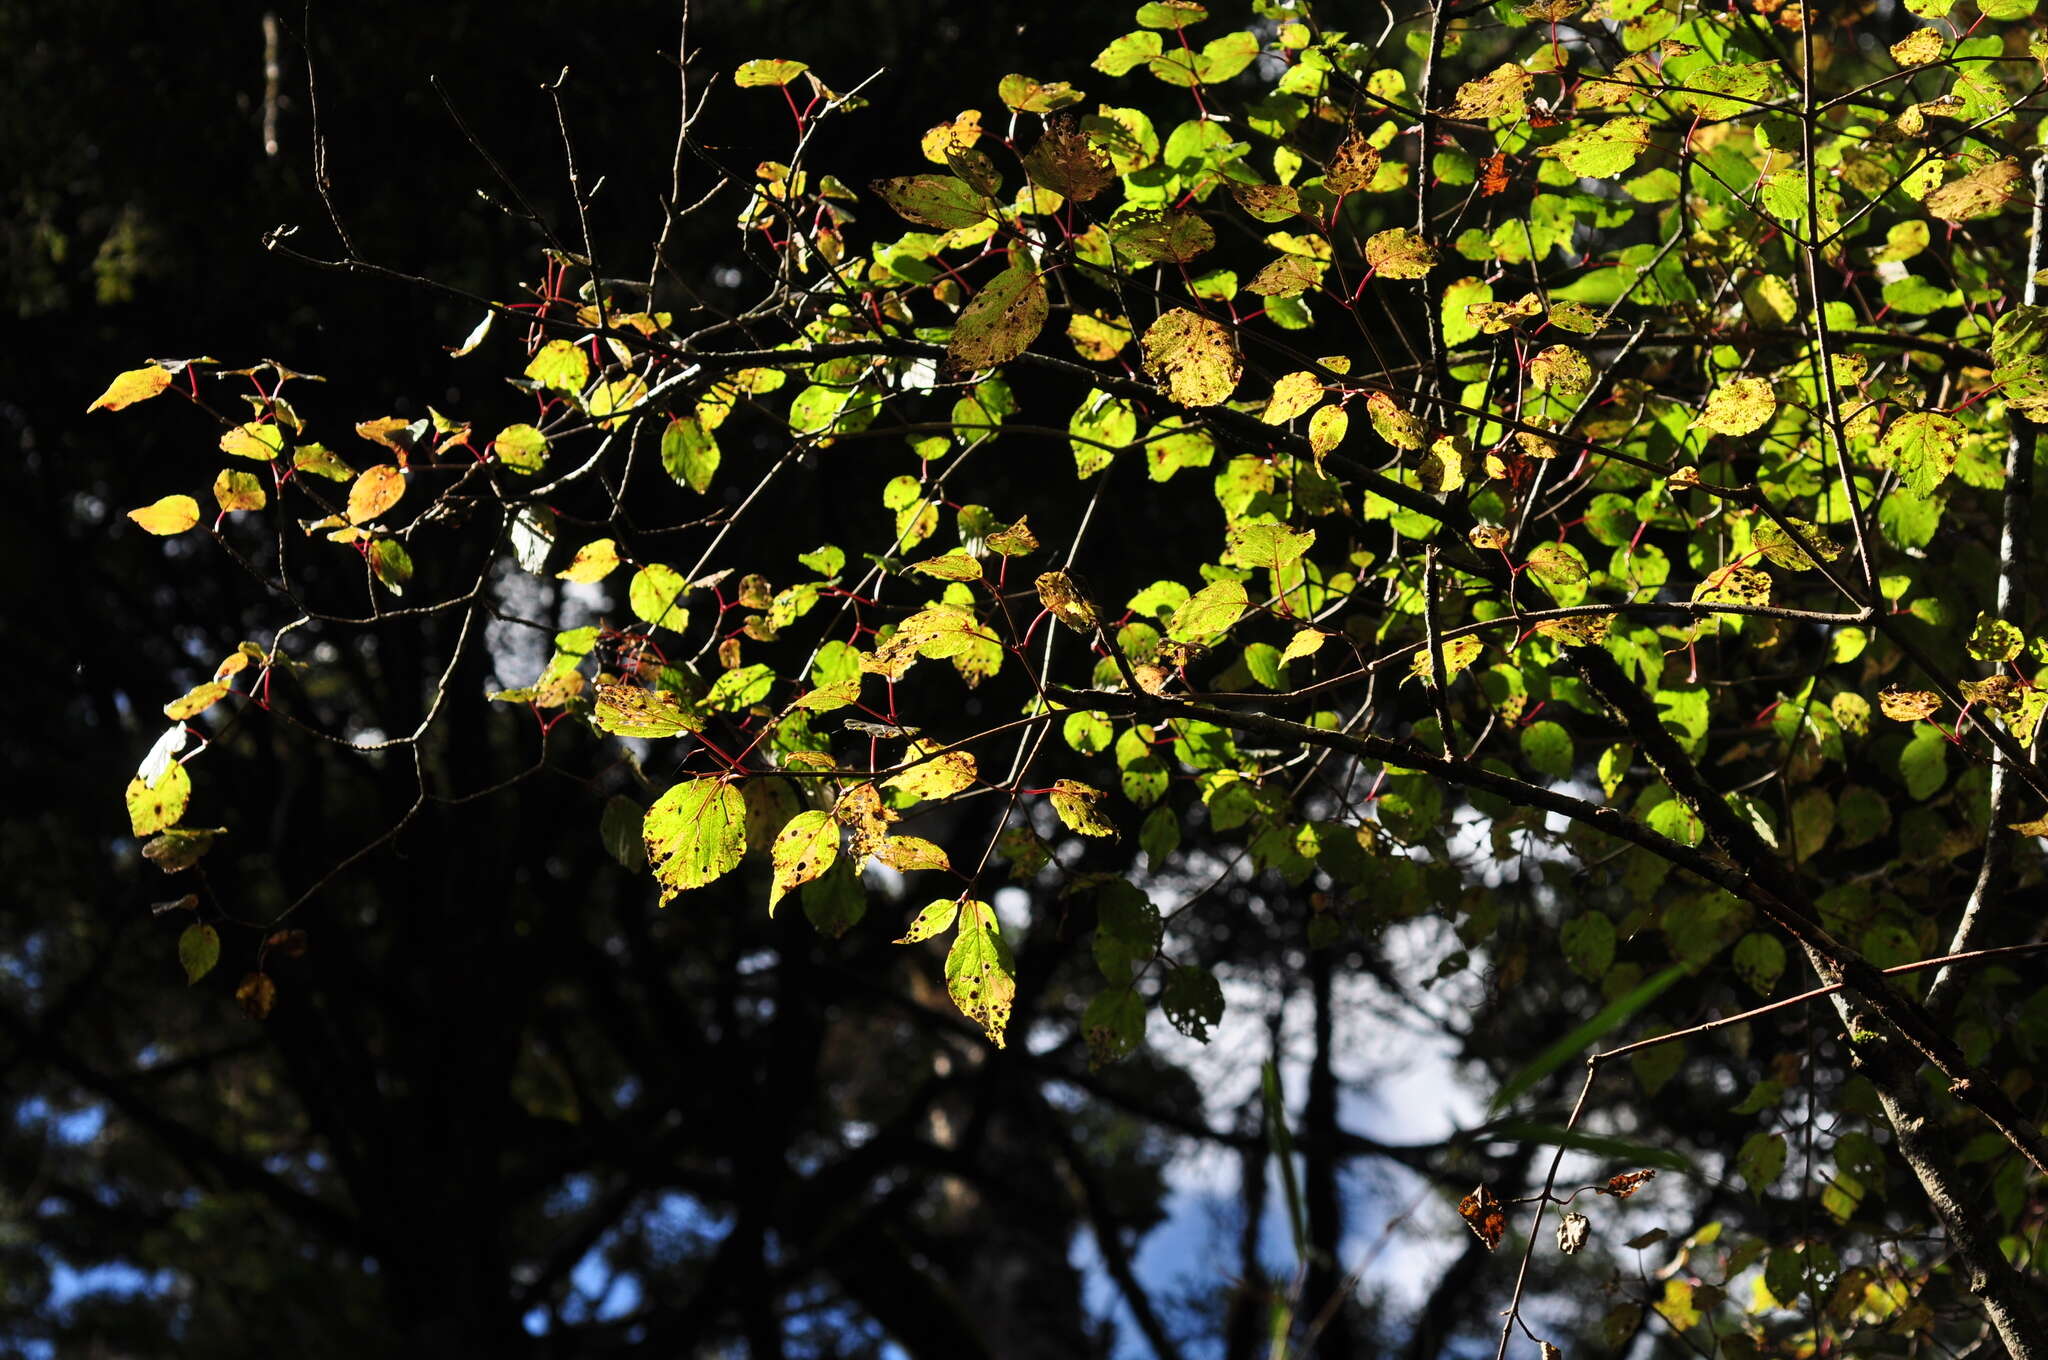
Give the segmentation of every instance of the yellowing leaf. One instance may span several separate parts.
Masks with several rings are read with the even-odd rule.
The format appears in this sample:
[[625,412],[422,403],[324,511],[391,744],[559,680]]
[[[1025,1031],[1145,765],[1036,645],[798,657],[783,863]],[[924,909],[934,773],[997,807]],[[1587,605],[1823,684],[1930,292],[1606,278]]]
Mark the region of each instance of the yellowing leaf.
[[769,910],[771,917],[779,900],[788,892],[823,875],[838,858],[840,827],[824,810],[809,810],[796,814],[776,836],[771,847],[772,879]]
[[1141,341],[1147,372],[1165,385],[1172,399],[1188,407],[1212,406],[1227,400],[1241,377],[1242,363],[1226,327],[1184,308],[1175,308],[1161,315],[1146,331]]
[[1373,392],[1368,395],[1368,413],[1375,431],[1390,444],[1399,449],[1420,449],[1425,441],[1428,427],[1423,420],[1405,411],[1385,392]]
[[599,685],[591,719],[600,729],[621,736],[649,738],[669,738],[703,729],[703,719],[685,707],[677,696],[667,691],[644,689],[632,684],[616,683]]
[[1348,413],[1340,406],[1327,406],[1316,411],[1310,421],[1308,434],[1312,455],[1319,461],[1341,445],[1348,432]]
[[1399,279],[1414,279],[1424,277],[1437,259],[1435,249],[1413,231],[1406,228],[1394,228],[1376,233],[1366,242],[1366,256],[1369,266],[1377,273],[1385,277]]
[[1650,124],[1646,118],[1626,116],[1582,128],[1544,150],[1543,154],[1555,157],[1575,175],[1591,178],[1613,178],[1630,169],[1650,143]]
[[893,942],[899,944],[914,944],[933,937],[952,927],[958,916],[961,903],[956,900],[937,900],[928,904],[913,920],[905,935]]
[[944,799],[973,786],[978,776],[977,765],[973,754],[963,751],[949,751],[926,760],[885,781],[885,786],[898,792],[915,801],[927,801]]
[[992,907],[972,899],[960,905],[958,930],[945,962],[945,974],[949,994],[964,1016],[980,1025],[991,1042],[1002,1048],[1016,990],[1014,962]]
[[1082,358],[1105,362],[1114,358],[1132,338],[1132,328],[1124,317],[1107,318],[1098,313],[1083,313],[1076,311],[1069,319],[1067,335]]
[[1313,408],[1323,398],[1324,392],[1319,379],[1307,371],[1298,371],[1285,374],[1275,383],[1272,395],[1261,418],[1267,424],[1282,424]]
[[998,96],[1006,106],[1017,112],[1046,114],[1079,102],[1084,98],[1084,92],[1076,89],[1066,82],[1042,82],[1026,75],[1011,74],[1003,77],[998,85]]
[[1940,32],[1932,27],[1917,30],[1903,39],[1891,45],[1889,51],[1895,61],[1902,67],[1907,67],[1926,64],[1939,58],[1944,50],[1945,44]]
[[1235,581],[1216,581],[1195,594],[1175,610],[1168,628],[1168,636],[1175,642],[1206,641],[1225,632],[1237,622],[1248,606],[1248,597],[1243,585]]
[[593,583],[609,575],[620,563],[614,539],[603,538],[587,544],[579,549],[567,568],[556,574],[558,578],[580,583]]
[[873,847],[873,856],[883,864],[900,872],[911,872],[921,870],[950,870],[950,860],[943,849],[929,840],[912,836],[886,836]]
[[274,424],[245,423],[229,430],[220,437],[219,448],[230,455],[265,461],[275,460],[283,450],[283,432]]
[[194,498],[184,495],[168,495],[148,506],[129,511],[126,516],[147,532],[161,536],[168,536],[183,532],[195,526],[200,519],[199,508]]
[[805,62],[786,59],[756,59],[745,62],[736,69],[733,79],[738,88],[786,86],[809,69]]
[[1302,628],[1292,636],[1280,656],[1281,664],[1312,655],[1319,650],[1332,635],[1314,628]]
[[[1482,655],[1484,644],[1477,636],[1466,636],[1443,641],[1440,645],[1446,671],[1453,679]],[[1425,646],[1417,651],[1411,663],[1411,676],[1431,685],[1435,684],[1435,666],[1429,649]]]
[[1097,611],[1070,575],[1064,571],[1042,573],[1036,580],[1035,588],[1043,606],[1064,624],[1077,631],[1088,632],[1095,627],[1098,617]]
[[1930,718],[1942,709],[1944,702],[1940,695],[1932,691],[1911,691],[1893,684],[1878,695],[1879,708],[1885,717],[1902,722],[1915,722]]
[[382,464],[365,469],[350,488],[346,511],[349,522],[354,525],[362,525],[391,509],[404,495],[406,485],[403,472],[396,465]]
[[1592,366],[1583,354],[1567,345],[1553,345],[1539,352],[1530,362],[1530,375],[1535,386],[1542,390],[1553,391],[1566,398],[1579,396],[1590,388],[1593,378]]
[[1112,235],[1113,243],[1120,253],[1148,263],[1187,263],[1214,247],[1214,230],[1200,214],[1190,212],[1139,213],[1120,219]]
[[1957,462],[1964,430],[1959,421],[1938,412],[1911,412],[1899,417],[1885,432],[1876,452],[1879,464],[1895,466],[1906,489],[1921,497],[1931,495],[1947,477]]
[[684,780],[661,795],[643,821],[643,833],[649,862],[662,889],[663,906],[679,892],[703,886],[733,869],[745,852],[745,802],[738,788],[714,776]]
[[160,394],[172,381],[172,372],[159,365],[152,364],[119,374],[103,393],[88,406],[87,413],[100,409],[118,410]]
[[130,781],[125,792],[125,803],[133,833],[137,838],[151,835],[176,825],[185,813],[191,790],[190,777],[183,765],[173,762],[166,768],[153,787],[139,776]]
[[223,681],[213,681],[197,686],[179,698],[164,706],[163,713],[165,717],[178,722],[195,716],[211,707],[230,692],[231,686]]
[[1498,67],[1484,76],[1461,85],[1448,112],[1451,118],[1480,120],[1494,118],[1520,120],[1526,112],[1526,98],[1533,82],[1531,74],[1520,65],[1509,63]]
[[565,339],[557,339],[548,342],[539,349],[524,370],[524,375],[542,387],[574,394],[581,391],[589,376],[589,358],[575,342]]
[[949,581],[973,581],[983,579],[983,571],[979,561],[962,549],[956,549],[938,557],[911,564],[908,569]]
[[993,278],[963,310],[957,320],[947,350],[949,363],[957,370],[970,372],[995,367],[1022,354],[1043,328],[1050,306],[1043,277],[1029,268],[1014,265]]
[[1771,384],[1764,379],[1751,376],[1739,376],[1728,381],[1711,394],[1705,408],[1693,423],[1727,435],[1737,436],[1751,433],[1769,423],[1775,414],[1777,403]]
[[964,181],[952,175],[926,174],[873,181],[870,188],[901,216],[916,223],[950,231],[971,226],[987,217],[989,206],[987,198]]
[[1245,286],[1247,291],[1266,297],[1294,297],[1320,285],[1326,267],[1317,260],[1289,254],[1280,256],[1263,267]]
[[1929,193],[1924,200],[1924,205],[1932,216],[1951,222],[1960,222],[1999,213],[2013,197],[2023,176],[2019,161],[2008,158],[1980,168]]
[[1108,798],[1107,793],[1079,781],[1060,779],[1053,785],[1050,796],[1055,811],[1066,826],[1079,834],[1095,837],[1114,837],[1117,833],[1115,826],[1100,811],[1101,804]]
[[266,492],[254,474],[227,469],[218,474],[213,487],[213,494],[222,513],[259,510],[267,504]]
[[1343,195],[1368,189],[1374,181],[1380,168],[1381,155],[1361,131],[1354,129],[1336,149],[1324,174],[1324,188],[1332,194]]

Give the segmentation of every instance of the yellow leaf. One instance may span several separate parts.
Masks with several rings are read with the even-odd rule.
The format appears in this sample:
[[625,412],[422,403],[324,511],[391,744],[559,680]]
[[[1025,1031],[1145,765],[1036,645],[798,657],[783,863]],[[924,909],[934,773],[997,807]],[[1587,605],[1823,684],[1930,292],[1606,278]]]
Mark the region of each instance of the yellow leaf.
[[162,498],[151,505],[129,511],[127,516],[147,532],[161,536],[173,535],[186,531],[198,523],[200,516],[197,503],[192,497],[184,495],[170,495]]
[[125,372],[117,376],[109,386],[87,409],[88,413],[97,409],[118,410],[160,394],[172,382],[172,374],[160,365],[152,364],[142,368]]
[[1100,812],[1100,806],[1108,797],[1105,792],[1078,781],[1062,779],[1053,784],[1050,796],[1056,813],[1069,829],[1083,835],[1099,837],[1114,837],[1117,833],[1115,826]]
[[283,447],[283,434],[275,425],[245,423],[226,432],[219,441],[220,450],[228,454],[260,461],[271,461],[278,457]]
[[405,490],[404,474],[393,464],[371,466],[359,475],[349,492],[346,517],[352,524],[361,525],[389,510],[402,498]]
[[604,538],[587,544],[580,548],[567,568],[557,574],[557,578],[579,583],[590,583],[603,579],[620,564],[614,539]]

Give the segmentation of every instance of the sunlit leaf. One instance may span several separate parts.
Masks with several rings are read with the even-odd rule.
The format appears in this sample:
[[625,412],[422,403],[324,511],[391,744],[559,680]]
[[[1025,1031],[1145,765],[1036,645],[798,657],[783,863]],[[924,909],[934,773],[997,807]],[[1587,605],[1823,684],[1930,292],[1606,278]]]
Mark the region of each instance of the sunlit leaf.
[[712,776],[684,780],[668,789],[649,810],[642,829],[649,862],[662,889],[661,902],[663,906],[678,893],[703,886],[736,867],[745,852],[745,804],[740,791],[729,782]]
[[124,372],[117,376],[103,393],[88,406],[87,413],[100,409],[117,410],[158,395],[170,385],[173,375],[161,365],[150,364],[141,368]]
[[1234,346],[1230,332],[1219,323],[1180,307],[1164,312],[1145,332],[1142,342],[1147,372],[1166,385],[1169,396],[1189,408],[1216,405],[1226,400],[1235,389],[1242,372],[1242,362]]
[[200,518],[199,508],[194,498],[186,495],[168,495],[149,505],[127,512],[127,517],[148,533],[165,536],[181,533],[195,526]]

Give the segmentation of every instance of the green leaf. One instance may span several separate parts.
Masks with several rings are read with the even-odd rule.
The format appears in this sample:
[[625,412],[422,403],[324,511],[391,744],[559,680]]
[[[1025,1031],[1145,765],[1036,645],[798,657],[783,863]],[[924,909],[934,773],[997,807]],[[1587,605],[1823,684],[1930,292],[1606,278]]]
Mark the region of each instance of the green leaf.
[[1014,959],[991,906],[971,899],[960,904],[957,933],[945,961],[945,977],[950,995],[962,1014],[982,1027],[987,1038],[999,1049],[1005,1045],[1005,1034],[1016,990]]
[[1162,52],[1162,40],[1156,31],[1139,30],[1124,35],[1112,41],[1091,63],[1093,68],[1115,77],[1123,76]]
[[1547,1048],[1506,1082],[1489,1106],[1490,1113],[1505,1109],[1524,1093],[1568,1062],[1581,1057],[1601,1039],[1627,1021],[1687,973],[1682,964],[1673,964],[1647,979]]
[[1648,1143],[1523,1119],[1499,1119],[1466,1133],[1467,1138],[1526,1142],[1583,1152],[1599,1158],[1689,1173],[1696,1169],[1690,1159],[1675,1150]]
[[957,370],[969,372],[993,368],[1022,354],[1043,328],[1050,307],[1044,280],[1032,269],[1013,266],[1000,273],[970,301],[957,320],[948,348],[948,360]]
[[1609,917],[1598,911],[1586,911],[1566,922],[1560,932],[1560,943],[1567,962],[1574,971],[1589,981],[1599,982],[1612,966],[1616,940],[1615,930]]
[[541,471],[547,463],[549,443],[544,433],[533,425],[521,423],[509,426],[500,431],[491,446],[498,460],[511,470],[522,475],[532,475]]
[[1761,996],[1768,997],[1785,969],[1787,957],[1783,944],[1774,936],[1758,932],[1743,936],[1733,952],[1732,962],[1738,976]]
[[798,562],[824,578],[835,578],[843,569],[845,564],[844,552],[834,545],[826,544],[814,550],[797,556]]
[[867,894],[857,873],[848,859],[841,856],[825,874],[803,885],[801,895],[805,916],[817,931],[833,938],[841,936],[864,917],[867,907]]
[[1099,968],[1110,983],[1129,985],[1135,971],[1156,957],[1164,931],[1160,911],[1139,887],[1121,878],[1112,878],[1103,883],[1096,893],[1098,914],[1093,953]]
[[1569,778],[1575,767],[1572,737],[1561,724],[1544,720],[1525,728],[1520,735],[1520,745],[1524,758],[1533,770],[1560,779]]
[[825,810],[809,810],[797,814],[777,834],[771,846],[772,881],[768,906],[771,917],[778,902],[787,892],[819,877],[831,868],[839,853],[839,826]]
[[1940,730],[1926,723],[1917,723],[1913,736],[1899,755],[1899,768],[1907,793],[1916,800],[1923,801],[1929,798],[1943,786],[1947,779],[1947,757],[1950,743]]
[[687,624],[688,612],[675,604],[686,584],[682,574],[663,564],[651,563],[637,570],[631,581],[628,596],[629,605],[636,616],[650,625],[668,627],[680,632]]
[[1778,1178],[1787,1161],[1787,1145],[1782,1135],[1766,1131],[1758,1131],[1747,1138],[1737,1153],[1736,1168],[1753,1195],[1762,1196]]
[[679,893],[709,884],[738,865],[746,849],[744,800],[739,788],[718,777],[700,777],[679,782],[664,793],[647,813],[642,829],[648,860],[661,887],[662,906]]
[[642,834],[645,811],[633,800],[623,795],[614,795],[606,801],[600,820],[600,838],[608,854],[628,872],[639,872],[647,867],[646,850]]
[[721,462],[721,452],[714,436],[694,416],[671,420],[663,433],[660,450],[663,467],[676,482],[700,494],[707,491]]
[[1235,389],[1242,373],[1242,362],[1235,348],[1230,331],[1220,324],[1181,307],[1164,312],[1146,331],[1141,339],[1147,373],[1164,384],[1173,400],[1191,408],[1223,403]]
[[1096,1068],[1117,1061],[1137,1050],[1143,1043],[1147,1017],[1144,999],[1130,986],[1114,986],[1093,998],[1084,1012],[1081,1023],[1083,1037],[1089,1050],[1090,1068]]
[[190,985],[198,981],[214,968],[220,956],[221,944],[216,928],[207,924],[195,923],[187,926],[180,936],[177,945],[178,958]]
[[1248,608],[1248,597],[1242,583],[1226,580],[1212,583],[1196,594],[1174,612],[1167,635],[1176,642],[1207,641],[1225,632],[1236,623]]
[[723,671],[699,705],[707,712],[737,712],[764,701],[777,678],[772,668],[761,663]]
[[1185,1036],[1206,1043],[1211,1028],[1220,1024],[1225,1008],[1225,999],[1219,982],[1210,970],[1194,965],[1182,965],[1168,973],[1159,995],[1160,1010],[1172,1026]]
[[412,579],[414,567],[410,554],[403,544],[395,539],[384,538],[375,541],[368,547],[367,556],[375,579],[395,595],[403,595],[404,586]]

